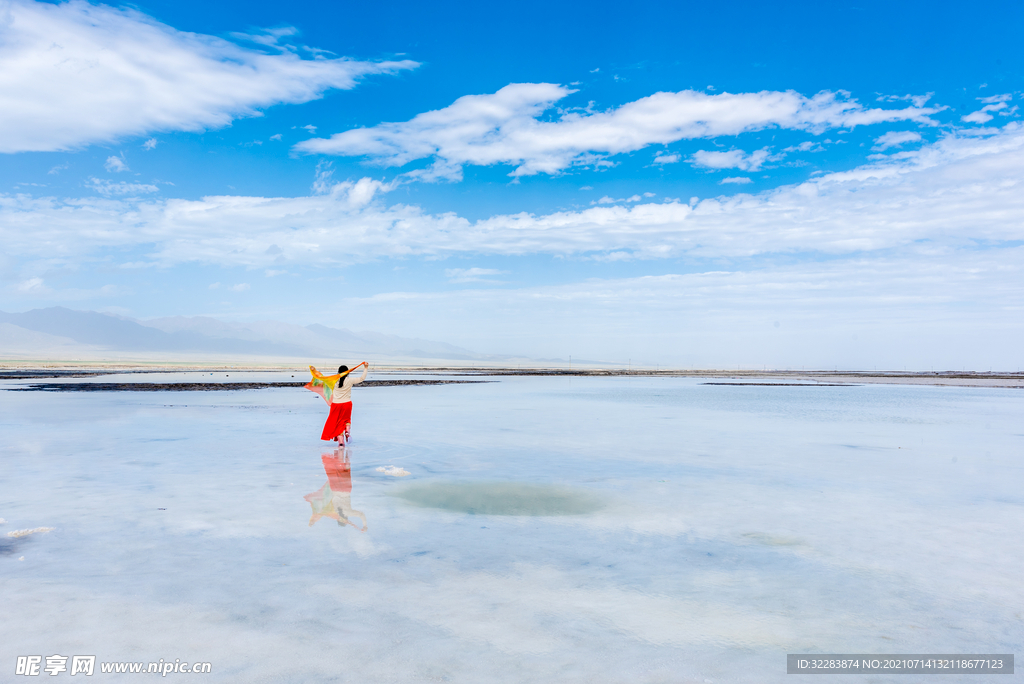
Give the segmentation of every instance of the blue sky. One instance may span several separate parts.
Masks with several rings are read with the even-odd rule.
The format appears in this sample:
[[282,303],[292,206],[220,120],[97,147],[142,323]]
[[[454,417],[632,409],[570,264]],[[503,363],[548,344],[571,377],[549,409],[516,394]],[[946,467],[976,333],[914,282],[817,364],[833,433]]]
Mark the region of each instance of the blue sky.
[[0,30],[0,113],[1,309],[15,311],[57,304],[130,316],[207,315],[236,320],[332,321],[349,327],[440,339],[484,352],[685,365],[1010,368],[1020,365],[1022,294],[1024,132],[1020,115],[1024,61],[1017,46],[1024,3],[993,3],[976,12],[950,3],[765,4],[761,3],[520,3],[513,7],[464,4],[226,3],[153,2],[122,6],[12,2]]

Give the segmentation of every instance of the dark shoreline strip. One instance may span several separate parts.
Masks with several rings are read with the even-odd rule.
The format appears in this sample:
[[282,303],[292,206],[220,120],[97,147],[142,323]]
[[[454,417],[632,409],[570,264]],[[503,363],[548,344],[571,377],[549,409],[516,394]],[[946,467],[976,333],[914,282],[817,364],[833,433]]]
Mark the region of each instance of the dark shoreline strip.
[[[24,387],[6,387],[6,391],[84,392],[151,391],[233,391],[272,388],[302,388],[307,382],[272,382],[262,383],[253,383],[37,383]],[[358,388],[421,385],[477,384],[497,381],[473,380],[368,380],[356,386]]]
[[736,386],[757,386],[780,387],[850,387],[861,386],[856,384],[838,383],[767,383],[745,382],[705,382],[698,384],[703,385]]
[[45,371],[14,371],[0,370],[0,380],[42,379],[61,378],[66,377],[70,378],[93,377],[104,375],[112,375],[117,371],[65,371],[61,370]]

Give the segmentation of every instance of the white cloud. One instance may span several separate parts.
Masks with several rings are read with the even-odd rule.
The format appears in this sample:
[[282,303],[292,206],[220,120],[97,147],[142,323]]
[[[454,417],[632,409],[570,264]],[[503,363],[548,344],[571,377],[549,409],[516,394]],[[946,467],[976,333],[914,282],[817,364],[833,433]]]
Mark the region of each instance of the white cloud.
[[965,122],[982,124],[992,120],[994,117],[986,112],[984,107],[983,109],[961,117],[961,120]]
[[626,203],[607,196],[606,203],[583,210],[536,215],[525,212],[470,221],[453,213],[430,214],[415,206],[384,203],[384,195],[396,186],[367,178],[335,184],[325,194],[300,197],[213,196],[195,200],[132,200],[35,198],[27,195],[0,196],[0,242],[11,257],[74,264],[108,248],[146,247],[149,261],[165,265],[190,262],[278,269],[287,263],[314,267],[368,260],[383,257],[528,254],[595,255],[626,251],[636,258],[688,256],[717,258],[788,252],[842,254],[899,248],[924,242],[957,246],[973,240],[991,244],[1024,239],[1024,195],[1020,170],[1024,165],[1024,126],[1011,122],[991,135],[950,135],[922,147],[841,173],[826,174],[806,182],[757,193],[695,201],[692,206],[677,201]]
[[240,283],[230,287],[230,290],[237,292],[242,292],[250,290],[250,285],[247,283]]
[[588,110],[561,111],[555,120],[539,120],[557,102],[575,91],[561,85],[545,83],[510,84],[493,94],[463,96],[446,108],[420,114],[408,121],[352,130],[298,143],[294,149],[303,153],[366,157],[371,162],[385,166],[400,166],[419,159],[434,159],[431,167],[407,175],[423,180],[461,180],[462,165],[514,164],[513,177],[543,173],[554,174],[573,166],[595,165],[605,156],[634,151],[652,144],[666,144],[683,139],[732,135],[774,127],[820,132],[832,127],[851,128],[858,125],[907,120],[934,125],[929,116],[941,108],[867,109],[844,93],[822,92],[809,98],[792,91],[709,95],[699,91],[661,92],[601,113]]
[[0,152],[67,150],[155,131],[195,131],[228,125],[234,118],[260,115],[258,109],[281,103],[301,103],[317,98],[329,88],[349,89],[367,74],[390,73],[417,66],[416,62],[365,62],[346,59],[301,59],[296,47],[269,41],[250,49],[213,36],[178,31],[132,9],[90,4],[79,0],[58,4],[13,0],[5,3],[5,18],[0,24]]
[[882,102],[910,101],[915,107],[923,107],[926,102],[935,94],[930,92],[923,95],[913,95],[895,96],[891,95],[885,96],[880,96],[875,100]]
[[749,184],[753,182],[749,177],[726,177],[721,180],[719,184]]
[[1003,94],[977,99],[986,105],[979,110],[961,117],[961,120],[965,122],[982,124],[986,123],[994,118],[989,112],[1004,110],[1008,107],[1007,102],[1013,98],[1008,94]]
[[445,276],[451,283],[482,282],[497,282],[485,277],[507,273],[506,271],[473,267],[468,269],[456,268],[444,270]]
[[748,154],[740,150],[731,150],[727,152],[707,151],[702,150],[694,153],[689,161],[694,166],[713,169],[723,169],[734,168],[746,171],[758,171],[766,160],[770,160],[770,152],[767,147]]
[[638,202],[647,197],[653,197],[654,193],[644,193],[644,195],[635,194],[627,198],[622,198],[616,199],[609,196],[604,196],[598,200],[591,202],[591,205],[600,204],[621,204]]
[[910,131],[890,131],[875,139],[875,145],[872,149],[880,151],[884,151],[890,147],[898,147],[909,142],[917,142],[922,140],[922,136],[918,133]]
[[275,134],[271,136],[270,136],[269,140],[274,141],[281,141],[282,139],[282,134],[278,133],[280,134]]
[[109,297],[125,293],[113,285],[105,285],[98,288],[88,289],[75,288],[55,289],[46,285],[43,278],[37,277],[31,277],[17,284],[13,289],[19,294],[27,297],[40,298],[51,301],[79,301],[102,297]]
[[27,293],[38,292],[45,289],[43,278],[35,277],[25,280],[18,284],[16,289],[20,292]]
[[123,154],[120,156],[111,156],[107,158],[104,166],[107,171],[112,172],[119,172],[130,171],[130,169],[126,163]]
[[821,144],[814,141],[806,141],[794,146],[790,146],[783,149],[783,153],[801,152],[805,152],[809,151],[814,152],[820,152],[824,151],[824,147]]
[[314,181],[311,187],[311,192],[315,195],[321,195],[329,192],[333,184],[332,180],[334,172],[333,163],[321,160],[316,166]]
[[653,163],[658,164],[670,164],[679,162],[683,157],[679,154],[668,154],[660,153],[654,158]]
[[155,148],[158,144],[158,140],[155,138],[150,138],[145,141],[142,147],[146,150],[151,150]]
[[99,179],[94,177],[90,178],[89,185],[99,193],[108,197],[115,195],[122,195],[137,196],[143,194],[158,192],[159,188],[155,185],[138,183],[122,182],[115,182],[104,179]]
[[1012,94],[1001,94],[977,99],[984,104],[994,104],[1006,102],[1012,100]]
[[308,132],[312,134],[316,134],[317,126],[309,124],[308,124],[301,127],[308,131]]

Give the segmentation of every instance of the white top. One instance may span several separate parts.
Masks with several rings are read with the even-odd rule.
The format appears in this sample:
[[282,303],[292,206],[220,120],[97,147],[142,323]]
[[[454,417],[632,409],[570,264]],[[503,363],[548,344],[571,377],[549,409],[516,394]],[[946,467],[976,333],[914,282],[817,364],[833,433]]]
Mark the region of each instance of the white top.
[[366,378],[368,370],[368,366],[364,366],[362,374],[359,378],[354,378],[351,372],[343,378],[335,388],[332,397],[332,404],[350,402],[351,400],[351,389],[353,385],[360,383]]

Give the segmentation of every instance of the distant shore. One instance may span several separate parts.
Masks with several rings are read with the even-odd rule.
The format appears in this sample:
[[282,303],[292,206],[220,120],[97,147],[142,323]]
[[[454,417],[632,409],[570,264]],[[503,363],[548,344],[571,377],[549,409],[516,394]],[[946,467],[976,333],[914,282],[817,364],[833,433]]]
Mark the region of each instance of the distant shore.
[[[747,384],[886,384],[1010,388],[1024,389],[1024,372],[936,371],[767,370],[655,369],[560,368],[552,367],[518,368],[450,366],[397,366],[380,364],[372,367],[373,373],[388,375],[431,375],[489,377],[515,376],[552,377],[681,377],[711,380],[735,380],[716,384],[732,385]],[[223,371],[236,372],[307,372],[306,368],[292,365],[234,364],[142,364],[54,362],[40,363],[0,362],[0,380],[26,380],[94,377],[110,375]]]
[[[63,382],[59,383],[28,383],[27,385],[3,388],[10,391],[79,392],[165,391],[243,391],[261,389],[296,388],[304,387],[307,383],[303,382],[222,382],[156,383],[134,382],[115,383],[95,382]],[[479,380],[405,379],[407,380],[367,380],[356,386],[360,389],[378,387],[462,384],[475,384],[495,381]]]

